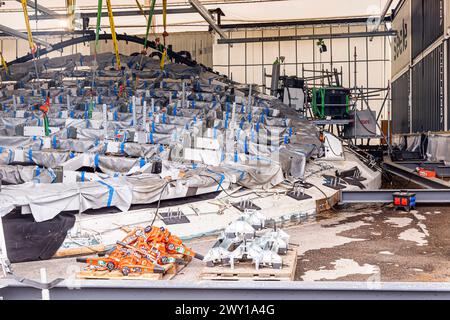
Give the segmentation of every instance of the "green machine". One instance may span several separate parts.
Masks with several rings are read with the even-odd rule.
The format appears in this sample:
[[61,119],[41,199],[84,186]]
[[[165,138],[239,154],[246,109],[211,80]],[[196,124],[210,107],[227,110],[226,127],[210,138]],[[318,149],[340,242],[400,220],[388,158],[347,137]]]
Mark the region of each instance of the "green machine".
[[321,88],[314,87],[312,90],[312,109],[314,116],[318,119],[325,119],[329,117],[334,120],[347,119],[349,118],[350,104],[350,89],[339,87],[319,87]]

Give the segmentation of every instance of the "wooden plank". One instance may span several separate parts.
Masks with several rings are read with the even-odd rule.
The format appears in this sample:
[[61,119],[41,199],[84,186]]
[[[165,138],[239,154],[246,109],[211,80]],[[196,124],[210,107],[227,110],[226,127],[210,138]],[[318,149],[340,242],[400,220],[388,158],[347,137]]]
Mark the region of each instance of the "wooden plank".
[[102,245],[97,245],[91,246],[72,248],[60,249],[55,253],[56,254],[52,257],[57,258],[74,256],[83,255],[87,255],[105,251],[106,247],[105,246],[101,244]]
[[117,270],[111,272],[107,271],[86,271],[88,270],[77,273],[76,277],[79,279],[102,279],[109,280],[113,279],[118,280],[160,280],[163,278],[163,274],[150,273],[136,274],[131,274],[127,276],[123,276],[121,272]]
[[169,280],[176,276],[178,272],[185,268],[187,264],[191,261],[192,257],[186,257],[182,255],[171,255],[178,259],[182,259],[187,263],[180,265],[176,264],[172,264],[162,265],[165,270],[164,274],[156,273],[141,273],[143,274],[130,273],[128,276],[124,276],[119,270],[115,270],[111,272],[106,270],[102,271],[94,270],[84,270],[76,274],[77,279],[100,279],[109,280],[113,279],[130,280]]
[[202,279],[207,280],[245,280],[266,281],[270,280],[275,281],[287,281],[294,280],[297,262],[297,248],[288,250],[287,254],[282,256],[283,260],[283,269],[274,269],[267,267],[261,267],[258,271],[251,262],[243,262],[236,264],[234,270],[229,266],[225,266],[205,267],[201,275]]

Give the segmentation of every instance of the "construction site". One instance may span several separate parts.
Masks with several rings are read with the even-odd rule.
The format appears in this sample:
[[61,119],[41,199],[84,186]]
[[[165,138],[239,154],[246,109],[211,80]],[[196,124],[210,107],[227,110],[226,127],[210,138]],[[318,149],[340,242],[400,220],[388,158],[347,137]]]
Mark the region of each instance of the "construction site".
[[10,0],[0,2],[0,300],[182,300],[187,298],[195,300],[399,299],[450,299],[450,94],[450,2],[443,0],[316,0],[313,5],[308,0]]

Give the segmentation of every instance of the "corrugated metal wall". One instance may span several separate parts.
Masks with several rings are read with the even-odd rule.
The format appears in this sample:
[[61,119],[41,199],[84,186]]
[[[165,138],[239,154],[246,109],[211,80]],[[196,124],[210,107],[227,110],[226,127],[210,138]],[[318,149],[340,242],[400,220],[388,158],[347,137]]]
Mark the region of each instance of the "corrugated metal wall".
[[409,133],[410,131],[409,121],[410,113],[409,99],[410,87],[410,71],[405,72],[405,73],[392,83],[392,129],[394,134],[401,133]]
[[444,131],[444,47],[441,45],[429,54],[412,68],[412,132],[437,131]]
[[424,50],[436,41],[444,32],[444,0],[412,0],[411,6],[412,24],[412,57],[415,58]]

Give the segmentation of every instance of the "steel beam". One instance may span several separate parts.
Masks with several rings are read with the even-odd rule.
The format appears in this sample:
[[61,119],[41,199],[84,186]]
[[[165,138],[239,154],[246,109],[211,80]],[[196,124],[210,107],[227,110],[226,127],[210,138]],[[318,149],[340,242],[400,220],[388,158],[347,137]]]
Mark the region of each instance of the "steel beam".
[[[198,13],[195,9],[191,7],[186,8],[167,8],[167,14],[183,14]],[[142,16],[142,13],[138,10],[118,10],[113,12],[115,17],[136,16]],[[68,17],[66,14],[58,14],[53,16],[46,15],[46,16],[42,15],[37,17],[38,20],[51,19],[59,19]],[[85,12],[80,14],[80,18],[93,18],[97,17],[97,12]],[[154,15],[162,15],[162,9],[155,9]],[[102,17],[108,17],[107,12],[102,12]],[[35,20],[35,16],[29,16],[30,20]]]
[[402,164],[395,163],[388,161],[384,161],[383,166],[384,170],[388,172],[404,179],[410,181],[428,189],[450,189],[450,184],[446,181],[435,178],[429,178],[423,177],[417,174],[415,170],[406,167],[401,165]]
[[[393,193],[401,190],[385,190],[363,191],[353,191],[341,190],[341,204],[368,203],[392,203],[393,199]],[[416,203],[421,204],[450,204],[450,189],[441,189],[437,190],[427,189],[412,189],[406,191],[416,194]]]
[[309,35],[287,36],[260,37],[248,38],[219,39],[217,44],[233,44],[246,43],[269,42],[289,41],[308,40],[324,39],[357,38],[364,38],[373,36],[374,37],[381,37],[394,36],[398,33],[395,31],[379,31],[377,32],[357,32],[351,33],[329,34],[313,34]]
[[[54,11],[36,3],[36,2],[29,0],[27,2],[27,3],[29,7],[35,9],[35,8],[45,16],[49,17],[56,16],[61,16],[61,15]],[[15,0],[20,3],[21,3],[21,0]],[[41,19],[41,16],[38,16],[38,19]],[[32,20],[30,15],[29,19]]]
[[[0,25],[0,31],[1,31],[14,37],[20,38],[28,41],[28,37],[26,33],[23,33],[16,30],[3,25]],[[43,40],[41,40],[37,38],[33,38],[33,41],[38,44],[42,45],[48,48],[52,48],[52,45],[49,43]]]
[[[378,31],[381,24],[381,23],[384,19],[387,14],[387,13],[393,2],[393,0],[387,0],[387,1],[380,16],[376,22],[375,26],[374,27],[371,31],[375,32]],[[373,37],[371,37],[370,39],[372,42]]]
[[[326,19],[308,20],[286,21],[264,22],[249,23],[231,24],[221,24],[221,29],[224,30],[231,29],[235,30],[240,29],[261,29],[268,28],[291,27],[301,26],[330,25],[355,24],[366,24],[370,17],[359,17],[355,18],[344,18]],[[384,21],[391,21],[391,17],[385,17]]]
[[228,39],[227,35],[224,32],[216,23],[211,16],[210,12],[197,0],[189,0],[189,2],[196,10],[208,23],[220,36],[223,39]]
[[[71,283],[67,280],[50,289],[50,299],[67,300],[79,299],[86,300],[106,299],[111,300],[143,299],[148,300],[184,300],[188,297],[193,300],[250,300],[284,300],[317,299],[438,299],[450,299],[450,283],[395,283],[373,282],[304,282],[300,281],[280,282],[270,281],[228,282],[208,281],[182,282],[177,280],[165,281],[106,280],[102,281],[90,280],[78,280],[74,279]],[[41,290],[24,285],[13,280],[0,280],[0,295],[4,300],[15,299],[41,299]]]

